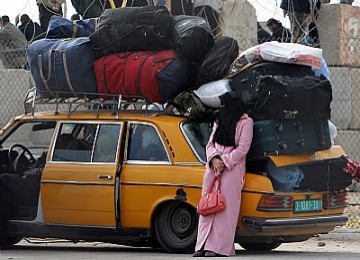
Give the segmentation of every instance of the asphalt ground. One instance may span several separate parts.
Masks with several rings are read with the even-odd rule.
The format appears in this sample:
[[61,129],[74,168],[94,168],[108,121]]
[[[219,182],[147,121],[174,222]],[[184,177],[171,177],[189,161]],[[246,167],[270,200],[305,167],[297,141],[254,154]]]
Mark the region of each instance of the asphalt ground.
[[[157,250],[146,248],[135,248],[109,244],[99,243],[79,243],[75,244],[58,241],[60,243],[29,243],[24,240],[12,248],[4,251],[0,251],[0,259],[97,259],[189,259],[192,255],[179,255],[169,254],[161,250]],[[262,259],[272,259],[276,260],[283,259],[360,259],[360,230],[340,229],[327,235],[322,235],[313,238],[305,242],[297,243],[283,244],[277,249],[271,252],[248,252],[237,246],[237,256],[231,258]]]

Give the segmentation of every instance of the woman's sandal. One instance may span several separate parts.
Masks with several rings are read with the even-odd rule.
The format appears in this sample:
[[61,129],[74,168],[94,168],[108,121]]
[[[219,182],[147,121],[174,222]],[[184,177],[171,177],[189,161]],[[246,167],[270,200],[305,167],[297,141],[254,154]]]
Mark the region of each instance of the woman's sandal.
[[199,250],[197,251],[191,256],[196,257],[204,257],[206,253],[204,250]]
[[214,252],[210,251],[208,251],[205,253],[205,257],[226,257],[224,255],[218,254]]

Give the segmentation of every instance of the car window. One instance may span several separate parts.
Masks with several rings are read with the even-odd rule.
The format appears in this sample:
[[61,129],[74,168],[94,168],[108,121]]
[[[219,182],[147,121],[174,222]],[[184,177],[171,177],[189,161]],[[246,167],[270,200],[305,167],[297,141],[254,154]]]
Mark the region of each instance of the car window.
[[100,125],[100,127],[98,133],[96,144],[94,152],[93,162],[107,162],[111,163],[116,161],[117,149],[119,140],[120,132],[120,125]]
[[158,162],[160,161],[165,162],[169,161],[165,148],[156,130],[153,126],[140,124],[131,124],[128,139],[128,143],[127,160],[142,161],[149,161]]
[[204,163],[206,162],[206,146],[209,140],[211,133],[211,128],[210,123],[206,122],[194,122],[188,121],[183,123],[181,127],[184,134],[189,144],[193,150],[193,151],[200,161]]
[[60,126],[60,130],[57,139],[53,155],[53,161],[60,161],[83,162],[91,162],[92,150],[93,150],[94,142],[98,126],[97,124],[73,124],[65,123]]
[[90,163],[94,162],[99,163],[115,163],[118,147],[121,125],[115,124],[95,124],[63,123],[60,127],[55,146],[52,161],[75,162],[85,162]]
[[52,121],[45,121],[41,122],[35,121],[37,122],[31,121],[33,122],[28,122],[22,123],[8,136],[2,144],[3,149],[9,149],[12,145],[16,144],[20,144],[26,147],[31,151],[34,156],[40,156],[43,152],[47,152],[53,136],[56,125],[56,122]]

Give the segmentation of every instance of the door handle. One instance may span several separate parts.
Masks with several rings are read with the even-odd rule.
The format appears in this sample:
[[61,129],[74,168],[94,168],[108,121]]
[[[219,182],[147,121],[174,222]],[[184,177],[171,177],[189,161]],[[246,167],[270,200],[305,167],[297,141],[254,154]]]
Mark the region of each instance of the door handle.
[[103,179],[108,180],[112,180],[113,177],[109,175],[98,175],[98,179],[102,179],[103,181]]

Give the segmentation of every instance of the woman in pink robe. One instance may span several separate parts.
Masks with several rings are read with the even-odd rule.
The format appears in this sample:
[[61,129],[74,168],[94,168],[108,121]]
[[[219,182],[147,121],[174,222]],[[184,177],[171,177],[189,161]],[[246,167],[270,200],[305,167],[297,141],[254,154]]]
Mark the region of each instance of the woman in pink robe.
[[246,156],[251,144],[253,133],[253,121],[247,114],[243,114],[236,124],[235,133],[235,146],[225,146],[214,142],[214,136],[219,124],[215,124],[208,144],[206,148],[207,156],[208,161],[203,181],[203,193],[215,175],[221,175],[221,191],[226,200],[226,206],[225,210],[211,215],[204,216],[200,216],[199,223],[196,250],[194,257],[205,256],[226,256],[235,255],[234,241],[239,214],[241,201],[241,192],[244,184],[245,176],[245,162]]

